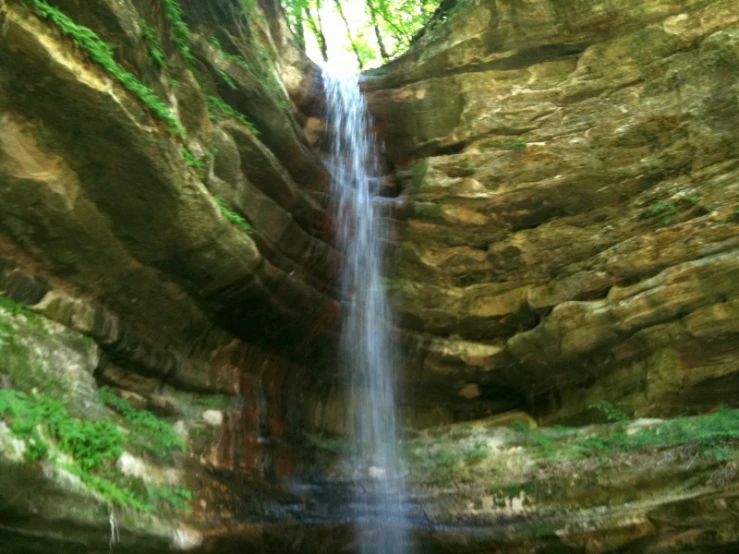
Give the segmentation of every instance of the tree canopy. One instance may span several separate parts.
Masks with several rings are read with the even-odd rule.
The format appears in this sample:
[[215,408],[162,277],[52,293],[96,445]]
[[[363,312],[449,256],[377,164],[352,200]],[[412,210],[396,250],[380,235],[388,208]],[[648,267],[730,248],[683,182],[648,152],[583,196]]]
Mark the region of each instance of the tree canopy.
[[397,56],[406,50],[414,39],[422,33],[426,25],[439,19],[442,12],[446,13],[458,0],[281,0],[290,26],[301,48],[311,51],[311,45],[324,60],[328,59],[332,43],[352,52],[359,68],[375,67]]

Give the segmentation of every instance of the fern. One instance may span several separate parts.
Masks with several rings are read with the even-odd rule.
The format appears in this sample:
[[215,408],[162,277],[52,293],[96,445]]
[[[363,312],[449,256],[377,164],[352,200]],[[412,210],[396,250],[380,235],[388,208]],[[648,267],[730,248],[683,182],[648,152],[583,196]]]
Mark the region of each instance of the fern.
[[147,48],[148,58],[150,62],[156,64],[162,69],[166,68],[166,57],[162,49],[154,29],[142,20],[141,22],[142,34]]
[[221,212],[228,220],[239,227],[243,230],[248,234],[252,232],[252,228],[246,221],[244,218],[227,208],[223,200],[219,196],[214,196],[215,201]]
[[97,392],[101,401],[112,408],[121,415],[131,429],[131,433],[125,440],[131,444],[139,447],[160,458],[166,457],[174,449],[185,451],[185,444],[181,437],[175,432],[171,425],[157,417],[147,410],[140,410],[133,408],[127,400],[117,396],[108,387],[103,387]]
[[184,57],[187,63],[192,65],[195,61],[190,51],[190,31],[183,19],[183,12],[177,0],[160,0],[165,12],[168,21],[173,30],[173,41]]
[[260,133],[254,124],[247,120],[245,116],[215,96],[207,96],[206,101],[209,116],[212,120],[216,120],[219,116],[232,117],[236,119],[245,126],[252,132],[257,135]]
[[34,10],[41,18],[46,19],[58,26],[62,33],[70,38],[76,46],[84,50],[93,61],[97,63],[114,77],[128,90],[136,96],[160,119],[168,124],[169,131],[179,137],[184,137],[184,130],[179,122],[171,113],[167,105],[157,96],[155,92],[145,85],[133,74],[125,70],[114,58],[112,47],[101,39],[89,28],[79,25],[63,13],[43,0],[23,0],[31,5]]
[[207,167],[206,163],[199,159],[194,155],[184,146],[181,149],[181,153],[184,159],[188,166],[198,169],[204,169]]

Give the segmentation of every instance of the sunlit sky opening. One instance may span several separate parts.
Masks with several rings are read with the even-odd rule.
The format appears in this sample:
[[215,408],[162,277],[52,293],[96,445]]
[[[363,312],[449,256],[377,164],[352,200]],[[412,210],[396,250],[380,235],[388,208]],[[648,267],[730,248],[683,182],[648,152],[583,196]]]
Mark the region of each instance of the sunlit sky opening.
[[[326,39],[328,53],[331,64],[348,70],[359,71],[358,64],[347,36],[346,26],[331,0],[325,0],[321,10],[321,16],[323,23],[323,29]],[[363,0],[343,0],[342,4],[352,35],[356,37],[364,29],[370,28],[370,21],[365,12],[365,5]],[[319,64],[323,63],[318,43],[314,35],[306,30],[306,51],[313,61]],[[375,67],[381,64],[380,60],[371,66]]]

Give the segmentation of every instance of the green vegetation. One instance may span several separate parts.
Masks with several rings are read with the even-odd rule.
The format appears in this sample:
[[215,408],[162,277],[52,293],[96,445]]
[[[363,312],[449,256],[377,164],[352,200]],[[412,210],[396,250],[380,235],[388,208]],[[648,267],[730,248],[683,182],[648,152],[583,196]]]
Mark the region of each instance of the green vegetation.
[[249,235],[252,231],[252,228],[246,221],[243,217],[227,208],[223,200],[219,196],[214,196],[214,199],[221,212],[229,221],[237,226]]
[[610,402],[602,399],[588,407],[591,409],[597,410],[603,414],[609,422],[616,423],[628,421],[629,417],[623,412],[614,407]]
[[677,208],[675,204],[670,202],[664,202],[660,200],[655,200],[642,214],[643,217],[648,218],[656,218],[660,225],[670,225],[675,219],[677,211]]
[[189,503],[192,499],[192,494],[189,489],[182,487],[176,487],[172,488],[158,486],[160,487],[151,487],[149,490],[149,495],[151,499],[155,501],[158,500],[165,502],[177,511],[186,511],[190,508]]
[[231,397],[224,395],[213,395],[215,396],[199,397],[196,399],[196,403],[201,406],[208,409],[221,410],[225,410],[231,405],[232,399]]
[[343,456],[354,456],[357,452],[357,444],[353,441],[344,438],[330,437],[305,433],[305,435],[311,444],[320,449]]
[[247,120],[245,116],[215,96],[208,96],[206,99],[208,110],[208,114],[211,120],[216,120],[220,117],[231,117],[236,119],[255,134],[259,134],[259,132],[255,125]]
[[[506,481],[500,482],[500,464],[519,457],[523,465],[520,470],[505,471],[513,478],[525,484],[550,476],[568,475],[579,468],[610,468],[615,471],[626,466],[631,467],[635,460],[654,460],[655,469],[671,460],[692,460],[707,468],[739,459],[739,410],[722,407],[707,415],[677,418],[648,425],[637,425],[627,420],[625,415],[607,402],[600,402],[592,406],[614,423],[583,428],[556,426],[549,428],[531,428],[522,422],[513,422],[506,431],[496,428],[487,428],[483,425],[467,426],[456,425],[451,428],[429,432],[404,444],[405,456],[414,481],[443,485],[451,481],[489,483],[491,478],[499,481],[494,487],[498,491]],[[505,440],[505,447],[499,452],[491,452],[487,447],[491,436],[497,441]],[[516,496],[507,491],[505,496]]]
[[213,67],[215,73],[232,89],[237,90],[238,88],[236,84],[230,76],[218,67]]
[[168,21],[173,31],[173,35],[172,39],[177,48],[183,55],[187,64],[194,64],[194,59],[190,51],[190,31],[183,19],[183,12],[177,0],[159,0],[163,7]]
[[187,165],[193,168],[199,169],[203,169],[207,168],[207,164],[200,159],[193,155],[186,147],[182,146],[181,149],[181,153]]
[[672,225],[680,216],[697,207],[703,214],[708,212],[699,206],[700,198],[697,194],[692,193],[679,196],[672,201],[667,202],[659,199],[654,200],[651,205],[642,211],[640,217],[643,219],[655,219],[660,226]]
[[378,64],[398,56],[416,39],[445,19],[464,0],[363,0],[363,13],[345,10],[346,0],[328,0],[330,6],[326,6],[323,0],[282,0],[288,23],[292,29],[299,48],[306,48],[306,33],[312,34],[316,41],[323,59],[327,59],[327,46],[322,15],[326,10],[330,10],[340,17],[344,24],[348,47],[354,54],[360,67]]
[[733,458],[736,454],[739,443],[739,410],[722,408],[711,414],[686,418],[676,418],[657,425],[641,428],[628,432],[623,424],[610,429],[604,434],[578,432],[565,440],[556,441],[556,449],[543,448],[537,438],[545,437],[553,442],[558,438],[563,439],[563,429],[533,431],[526,441],[537,457],[564,460],[573,460],[594,457],[605,457],[619,453],[632,453],[647,449],[663,449],[681,447],[690,447],[695,449],[702,455],[722,461],[729,455]]
[[[249,65],[242,57],[231,54],[223,50],[223,48],[219,40],[215,36],[211,36],[209,42],[214,45],[220,57],[224,58],[237,64],[243,68],[249,70]],[[230,88],[235,89],[239,88],[230,76],[223,70],[217,67],[212,67],[216,73]]]
[[170,132],[180,137],[184,137],[184,131],[179,122],[171,113],[166,103],[159,98],[153,90],[146,86],[133,74],[127,71],[114,59],[113,48],[98,37],[96,33],[88,28],[77,24],[56,8],[51,6],[44,0],[22,0],[32,7],[38,16],[53,23],[80,48],[86,52],[90,58],[113,76],[151,110],[153,114],[166,123]]
[[112,408],[122,417],[130,431],[126,438],[127,444],[142,449],[159,458],[167,457],[173,449],[185,451],[185,444],[182,439],[167,422],[163,421],[147,410],[140,410],[133,408],[127,400],[117,396],[107,387],[102,387],[98,393],[100,399],[103,403]]
[[[33,363],[34,356],[26,343],[34,332],[39,336],[48,336],[49,332],[45,324],[45,318],[29,310],[24,304],[18,303],[6,298],[0,298],[0,359],[3,363],[2,371],[10,377],[15,386],[24,390],[30,390],[36,387],[43,388],[46,394],[56,399],[63,399],[66,393],[66,389],[58,378],[43,372],[37,363]],[[26,324],[18,322],[15,318],[23,318]],[[19,338],[18,327],[21,331]]]
[[406,445],[405,457],[414,470],[436,482],[441,483],[449,482],[454,477],[461,477],[463,480],[468,477],[467,467],[476,465],[489,456],[489,449],[486,441],[478,439],[465,448],[460,444],[438,444],[428,449],[419,449],[414,441]]
[[509,146],[509,148],[514,150],[519,149],[525,148],[527,145],[527,143],[522,141],[518,141],[511,143]]
[[[17,390],[0,389],[0,417],[8,422],[12,434],[26,442],[26,459],[30,462],[46,459],[63,469],[79,477],[82,482],[109,500],[111,504],[143,511],[152,511],[165,505],[177,510],[186,509],[192,493],[184,488],[155,487],[148,489],[140,483],[126,483],[122,476],[114,476],[113,462],[123,453],[124,445],[132,439],[110,421],[87,421],[72,417],[61,402],[42,395],[33,396]],[[59,452],[68,455],[72,462],[61,460],[52,450],[51,441]]]
[[149,62],[157,65],[162,69],[166,68],[166,57],[159,42],[158,38],[154,29],[142,20],[140,23],[142,30],[142,34],[147,50]]
[[236,63],[245,69],[249,70],[249,65],[242,57],[235,55],[229,53],[224,50],[219,40],[215,36],[211,36],[209,40],[211,44],[215,46],[220,56]]

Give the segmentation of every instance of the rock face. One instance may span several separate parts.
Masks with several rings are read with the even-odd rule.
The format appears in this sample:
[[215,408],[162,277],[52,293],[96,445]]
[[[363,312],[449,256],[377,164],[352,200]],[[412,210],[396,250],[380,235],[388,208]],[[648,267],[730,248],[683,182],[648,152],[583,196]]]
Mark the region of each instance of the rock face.
[[[735,429],[732,410],[693,420],[641,420],[605,428],[527,430],[528,422],[571,424],[710,413],[722,405],[737,407],[739,358],[739,152],[733,137],[739,118],[739,89],[734,74],[739,63],[739,9],[730,1],[640,2],[553,0],[460,2],[443,25],[429,30],[402,58],[366,76],[364,87],[394,168],[399,191],[391,289],[407,343],[404,404],[409,422],[428,430],[408,443],[411,484],[418,495],[427,532],[417,534],[425,552],[732,552],[738,548],[737,519],[724,511],[737,491]],[[516,422],[498,422],[493,414],[524,409]]]
[[543,421],[578,421],[595,400],[606,398],[634,416],[662,416],[704,411],[722,403],[735,404],[738,350],[739,178],[734,130],[739,119],[738,86],[733,76],[738,61],[737,8],[731,1],[629,2],[532,0],[460,3],[442,26],[428,32],[406,55],[368,77],[364,86],[396,167],[406,214],[395,254],[394,294],[414,359],[407,374],[410,411],[419,425],[462,420],[521,406]]
[[[387,284],[399,315],[398,339],[406,346],[402,406],[413,433],[405,442],[415,544],[421,552],[634,553],[736,552],[739,547],[736,518],[739,364],[739,107],[739,13],[734,0],[467,0],[393,63],[366,76],[364,85],[389,157],[386,210],[397,229]],[[334,284],[342,260],[325,207],[328,176],[320,160],[322,87],[315,66],[293,47],[275,1],[206,0],[0,0],[0,543],[9,553],[64,552],[321,552],[356,551],[348,484],[360,471],[342,438],[348,413],[333,357],[341,305]],[[548,428],[552,422],[593,426]]]
[[[121,550],[143,552],[191,548],[217,536],[236,514],[262,514],[277,493],[261,496],[255,490],[296,471],[296,444],[313,425],[340,307],[331,288],[340,257],[332,246],[332,225],[323,208],[327,173],[301,125],[310,122],[316,100],[310,93],[315,68],[287,41],[286,29],[271,2],[245,9],[239,1],[89,1],[1,0],[0,9],[0,293],[8,308],[0,312],[0,419],[2,426],[0,514],[0,540],[7,552],[104,550],[119,533]],[[107,445],[121,457],[94,464],[63,457],[77,451],[65,431],[79,428],[83,419],[120,426],[124,433],[122,445]],[[155,438],[179,435],[183,446],[153,455],[137,451],[143,407],[161,418],[145,425]],[[95,390],[104,383],[122,399],[102,402]],[[32,453],[34,441],[62,454]],[[18,328],[25,316],[38,322],[38,327]],[[54,409],[40,414],[33,406],[46,402]],[[37,491],[19,502],[21,488]],[[190,513],[175,513],[190,503]]]

